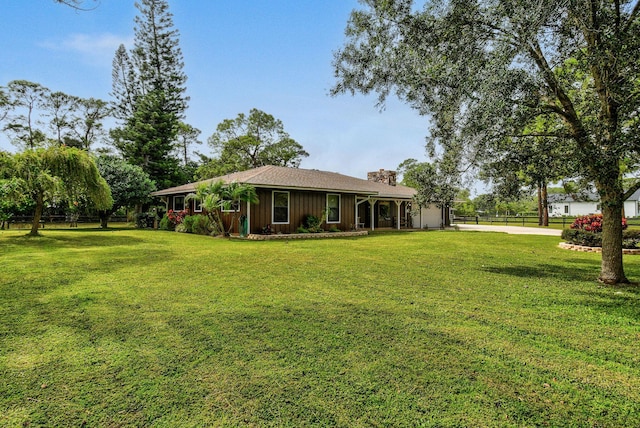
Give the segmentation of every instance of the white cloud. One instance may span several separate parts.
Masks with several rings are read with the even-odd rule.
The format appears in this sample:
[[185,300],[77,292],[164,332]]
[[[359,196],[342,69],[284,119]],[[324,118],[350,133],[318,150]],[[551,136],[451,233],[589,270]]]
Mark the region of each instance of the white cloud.
[[59,40],[48,40],[38,44],[42,47],[52,51],[76,53],[80,55],[82,60],[91,65],[102,66],[106,65],[110,66],[116,49],[122,44],[130,47],[133,43],[133,37],[124,37],[108,33],[95,35],[87,34],[70,34],[66,38]]

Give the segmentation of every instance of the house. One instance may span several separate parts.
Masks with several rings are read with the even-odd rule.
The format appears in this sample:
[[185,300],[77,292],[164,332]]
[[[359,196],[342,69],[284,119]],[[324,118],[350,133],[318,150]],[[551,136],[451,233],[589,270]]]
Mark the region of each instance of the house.
[[640,217],[640,189],[634,192],[624,203],[624,216],[628,218],[631,217]]
[[[167,209],[177,211],[188,210],[191,214],[202,212],[200,204],[195,200],[186,201],[186,196],[195,192],[197,186],[202,183],[222,181],[226,183],[237,182],[254,186],[259,199],[259,204],[240,204],[235,215],[222,216],[230,223],[232,217],[247,216],[249,233],[260,233],[269,224],[272,233],[294,233],[309,215],[319,216],[326,210],[326,226],[346,231],[362,228],[373,230],[380,228],[441,228],[443,215],[440,209],[434,206],[412,211],[411,207],[415,189],[396,184],[395,172],[382,170],[369,174],[369,179],[365,180],[331,172],[270,165],[158,191],[151,194],[165,199]],[[238,230],[237,225],[233,225],[234,231]]]
[[555,217],[570,216],[572,217],[592,214],[601,213],[601,209],[598,194],[589,193],[578,197],[574,197],[567,194],[550,194],[547,199],[548,201],[549,217]]
[[[553,217],[570,216],[577,216],[601,213],[601,206],[599,196],[593,193],[580,196],[578,200],[570,195],[562,194],[552,194],[548,196],[549,212],[549,216]],[[633,195],[624,202],[624,216],[628,218],[640,216],[640,190],[637,190]]]

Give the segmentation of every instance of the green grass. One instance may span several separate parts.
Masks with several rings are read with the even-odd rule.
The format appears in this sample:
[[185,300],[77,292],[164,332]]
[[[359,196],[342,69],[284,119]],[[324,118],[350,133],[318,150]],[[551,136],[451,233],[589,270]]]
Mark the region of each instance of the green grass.
[[[473,426],[640,426],[640,296],[638,287],[604,287],[595,282],[599,267],[599,256],[560,250],[557,237],[447,231],[375,234],[365,238],[275,242],[250,242],[155,231],[44,230],[42,238],[24,238],[24,231],[0,231],[0,293],[0,426],[9,426]],[[627,275],[633,280],[640,278],[640,259],[625,256]]]

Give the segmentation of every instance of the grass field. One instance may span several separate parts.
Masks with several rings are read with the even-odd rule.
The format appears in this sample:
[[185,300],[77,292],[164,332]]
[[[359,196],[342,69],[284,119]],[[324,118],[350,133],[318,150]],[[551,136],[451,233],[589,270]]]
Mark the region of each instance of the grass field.
[[[298,241],[248,242],[166,232],[131,230],[44,230],[42,238],[24,238],[24,231],[0,231],[0,377],[0,426],[341,426],[346,427],[395,426],[553,426],[640,426],[640,287],[605,287],[597,283],[599,255],[560,250],[557,237],[530,236],[448,231],[376,234],[363,238]],[[625,256],[627,277],[640,280],[640,258]]]

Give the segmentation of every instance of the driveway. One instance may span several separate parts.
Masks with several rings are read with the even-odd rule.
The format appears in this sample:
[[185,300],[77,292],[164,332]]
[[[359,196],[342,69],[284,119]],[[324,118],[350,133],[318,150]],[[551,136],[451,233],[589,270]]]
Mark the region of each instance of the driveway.
[[499,225],[486,225],[464,224],[454,224],[459,230],[470,231],[500,232],[511,234],[547,235],[550,236],[560,236],[563,230],[545,228]]

